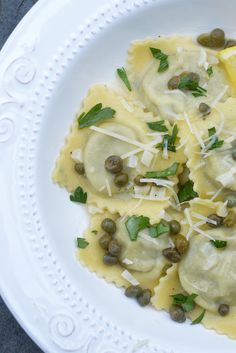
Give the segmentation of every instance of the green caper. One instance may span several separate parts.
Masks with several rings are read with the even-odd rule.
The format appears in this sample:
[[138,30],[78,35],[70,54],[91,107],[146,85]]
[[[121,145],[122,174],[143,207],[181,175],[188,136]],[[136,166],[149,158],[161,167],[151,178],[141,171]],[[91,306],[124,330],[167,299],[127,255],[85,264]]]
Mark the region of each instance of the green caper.
[[83,163],[79,162],[75,164],[74,168],[76,172],[80,175],[84,175],[85,173],[85,168]]
[[108,253],[106,253],[103,258],[103,260],[104,264],[109,265],[116,265],[118,263],[118,259],[117,257],[112,255]]
[[174,240],[175,246],[179,254],[182,255],[188,250],[189,245],[189,241],[182,235],[177,235]]
[[126,173],[121,173],[117,175],[116,175],[114,179],[114,182],[116,186],[120,187],[124,187],[126,184],[127,186],[127,184],[129,180],[128,174]]
[[175,263],[180,262],[181,258],[181,256],[179,252],[178,252],[176,248],[170,248],[172,247],[168,248],[167,248],[162,251],[163,256],[169,261],[173,263]]
[[210,41],[211,47],[215,48],[219,48],[224,46],[225,42],[225,34],[223,30],[219,28],[217,28],[213,30],[212,31],[210,34]]
[[235,46],[236,46],[236,40],[230,39],[228,40],[227,40],[224,47],[225,49],[228,48]]
[[113,156],[109,156],[105,161],[105,167],[107,171],[111,173],[116,174],[121,172],[123,168],[123,161],[120,157],[116,155],[111,155]]
[[142,182],[139,180],[144,178],[145,177],[141,175],[137,175],[134,179],[134,183],[138,186],[145,186],[148,184],[144,182]]
[[165,264],[162,269],[161,272],[161,276],[162,276],[166,275],[169,268],[173,266],[170,264]]
[[233,160],[236,161],[236,150],[235,148],[232,152],[232,156],[231,154]]
[[182,78],[186,77],[190,79],[192,81],[194,81],[198,83],[200,82],[200,77],[197,73],[185,71],[180,74],[180,78]]
[[215,214],[212,214],[208,216],[209,219],[215,222],[215,224],[208,222],[206,223],[212,228],[217,228],[222,226],[223,224],[223,218]]
[[176,322],[181,323],[185,322],[186,320],[186,316],[184,311],[182,307],[178,305],[174,304],[170,307],[169,311],[171,319]]
[[231,193],[226,195],[225,197],[225,201],[229,201],[227,203],[227,207],[230,208],[236,207],[236,193],[232,193],[234,192]]
[[178,89],[178,88],[180,81],[180,77],[178,76],[173,76],[168,82],[168,89],[171,90]]
[[140,286],[136,286],[132,285],[128,287],[127,287],[125,291],[125,295],[130,298],[136,298],[140,296],[143,292],[142,288]]
[[211,107],[207,104],[202,102],[201,104],[200,102],[199,108],[199,112],[204,116],[205,116],[211,113]]
[[99,244],[102,249],[108,250],[108,248],[109,244],[112,239],[112,236],[109,234],[105,233],[99,240]]
[[197,39],[197,42],[201,45],[205,47],[211,47],[210,38],[210,37],[209,33],[204,33],[200,35],[199,35]]
[[225,316],[229,313],[230,309],[229,305],[225,304],[220,304],[218,308],[218,312],[221,316]]
[[105,218],[102,222],[101,224],[101,228],[106,232],[109,234],[114,234],[116,231],[116,224],[113,220],[109,218]]
[[231,211],[229,211],[227,216],[224,218],[223,222],[224,226],[231,228],[232,227],[236,224],[236,216],[235,212]]
[[169,224],[170,226],[170,231],[171,235],[175,235],[179,233],[181,229],[181,227],[180,223],[176,220],[172,220],[172,222],[171,220]]
[[140,296],[139,295],[137,299],[139,304],[139,305],[143,307],[143,306],[147,306],[150,302],[150,301],[152,294],[150,290],[149,289],[145,289],[145,291],[144,289]]
[[115,256],[119,256],[121,252],[121,246],[116,239],[114,239],[109,242],[108,250],[111,255]]

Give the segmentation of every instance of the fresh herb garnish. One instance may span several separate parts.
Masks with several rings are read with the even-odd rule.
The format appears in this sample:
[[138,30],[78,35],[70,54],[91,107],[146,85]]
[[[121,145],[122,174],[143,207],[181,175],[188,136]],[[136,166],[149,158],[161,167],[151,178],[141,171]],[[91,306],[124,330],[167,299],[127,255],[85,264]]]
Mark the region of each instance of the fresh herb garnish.
[[87,192],[83,192],[85,191],[79,186],[79,188],[78,186],[74,192],[74,194],[70,195],[70,200],[74,202],[77,202],[85,204],[87,200]]
[[224,140],[219,140],[217,136],[216,135],[216,129],[217,128],[213,127],[209,129],[208,128],[209,140],[209,144],[208,142],[209,147],[205,150],[207,151],[215,149],[222,147],[222,146],[224,142]]
[[194,321],[192,321],[191,325],[199,324],[203,319],[205,315],[206,310],[204,309],[200,315],[199,314],[199,318],[198,316]]
[[178,132],[178,127],[176,124],[173,126],[172,135],[167,134],[163,136],[163,141],[155,146],[157,147],[155,148],[161,148],[163,150],[167,145],[167,149],[172,152],[176,152],[176,146],[175,146],[177,138]]
[[92,233],[96,235],[97,233],[98,235],[98,231],[96,230],[92,230]]
[[138,236],[138,232],[150,226],[150,221],[148,217],[140,216],[133,216],[129,218],[128,219],[125,224],[130,238],[133,242],[134,241],[136,240]]
[[207,69],[207,73],[210,78],[213,74],[213,67],[211,66]]
[[195,97],[206,96],[206,94],[207,90],[200,86],[199,86],[198,82],[193,80],[188,76],[183,76],[180,80],[180,82],[178,86],[178,89],[182,90],[186,90],[191,91],[192,95]]
[[161,221],[161,222],[155,225],[151,226],[150,225],[149,231],[149,235],[153,238],[159,237],[160,235],[164,234],[168,234],[170,231],[170,226],[169,224],[165,222],[165,223]]
[[166,71],[169,67],[168,59],[168,55],[164,54],[160,49],[154,48],[150,48],[152,54],[154,58],[160,61],[160,66],[159,64],[158,72],[162,72]]
[[85,249],[89,244],[84,238],[79,238],[78,236],[77,241],[77,247],[81,249]]
[[181,203],[187,201],[188,201],[197,197],[198,197],[198,193],[193,190],[193,186],[194,186],[193,182],[190,180],[188,180],[185,184],[180,187],[178,194],[179,202]]
[[193,310],[195,305],[194,301],[198,295],[194,293],[190,295],[185,295],[180,293],[180,294],[171,295],[171,296],[173,299],[173,304],[176,304],[181,306],[185,312],[189,312]]
[[102,103],[99,103],[90,109],[88,113],[83,112],[78,118],[78,123],[79,129],[80,129],[91,126],[100,121],[108,119],[113,118],[116,111],[109,107],[103,108],[102,107]]
[[157,171],[147,172],[145,176],[147,178],[164,178],[170,176],[176,175],[179,165],[179,163],[175,162],[170,166],[170,167],[161,171]]
[[227,245],[227,241],[217,240],[210,240],[211,243],[217,248],[225,248]]
[[163,120],[155,122],[148,122],[147,124],[149,128],[155,131],[162,132],[167,132],[168,130],[166,126],[165,125],[165,121]]
[[123,82],[129,91],[132,91],[131,85],[127,75],[126,71],[124,67],[120,68],[118,68],[117,71],[117,73],[119,77]]

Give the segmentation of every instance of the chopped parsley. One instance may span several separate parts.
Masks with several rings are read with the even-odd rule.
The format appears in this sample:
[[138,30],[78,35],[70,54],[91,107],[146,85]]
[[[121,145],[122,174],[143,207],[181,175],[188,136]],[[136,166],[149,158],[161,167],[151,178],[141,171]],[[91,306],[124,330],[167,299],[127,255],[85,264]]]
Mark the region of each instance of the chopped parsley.
[[96,235],[97,233],[98,235],[98,231],[96,230],[92,230],[92,233]]
[[131,241],[133,241],[137,240],[138,235],[139,231],[140,231],[150,226],[150,221],[148,217],[140,216],[131,216],[133,217],[129,217],[125,224]]
[[183,90],[187,90],[191,92],[194,97],[206,96],[207,90],[200,86],[199,86],[198,82],[193,80],[188,76],[183,76],[180,80],[180,82],[178,86],[178,89]]
[[157,171],[147,172],[145,176],[147,178],[164,178],[170,176],[176,175],[179,165],[179,163],[175,162],[170,166],[170,167],[161,171]]
[[173,304],[176,304],[181,306],[185,312],[189,312],[193,310],[195,305],[194,301],[198,295],[194,293],[190,295],[185,295],[180,293],[180,294],[171,295],[171,296],[173,299]]
[[[206,151],[207,151],[215,149],[222,147],[224,140],[219,140],[216,134],[216,129],[217,128],[213,127],[209,129],[208,130],[209,138],[209,142],[207,146]],[[210,147],[207,147],[208,146]]]
[[161,235],[165,234],[169,234],[170,230],[170,226],[167,222],[161,221],[161,222],[155,225],[149,227],[149,235],[153,238],[159,237]]
[[167,145],[167,149],[172,152],[176,152],[176,147],[175,145],[177,141],[178,133],[178,127],[176,124],[173,126],[172,135],[166,134],[163,137],[163,141],[155,146],[157,147],[155,148],[161,148],[163,150]]
[[213,67],[211,66],[207,69],[207,73],[210,78],[213,74]]
[[70,200],[74,202],[77,202],[85,204],[87,200],[87,192],[83,192],[85,191],[79,186],[79,188],[78,186],[74,192],[74,194],[70,195]]
[[120,68],[118,68],[117,71],[117,73],[119,77],[123,82],[129,91],[132,91],[131,85],[127,75],[126,71],[124,67]]
[[217,248],[225,248],[227,245],[227,241],[217,240],[210,240],[211,243]]
[[195,325],[200,323],[203,319],[205,315],[206,310],[204,309],[200,315],[193,321],[192,321],[191,325]]
[[164,54],[160,49],[154,48],[151,47],[150,49],[152,54],[154,58],[160,61],[160,66],[159,64],[158,72],[163,72],[167,70],[169,68],[168,55]]
[[148,122],[147,124],[150,129],[155,131],[162,132],[167,132],[168,130],[166,126],[165,125],[165,121],[163,120],[155,122]]
[[78,125],[79,129],[85,128],[95,124],[95,123],[108,119],[113,118],[116,111],[109,107],[103,108],[102,107],[102,103],[99,103],[90,109],[88,113],[83,112],[78,118]]
[[194,185],[192,181],[190,180],[188,180],[185,184],[180,187],[178,194],[179,202],[181,203],[187,201],[189,201],[197,197],[198,197],[198,193],[194,191],[193,187]]
[[77,247],[81,249],[85,249],[89,244],[84,238],[79,238],[78,236],[77,241]]

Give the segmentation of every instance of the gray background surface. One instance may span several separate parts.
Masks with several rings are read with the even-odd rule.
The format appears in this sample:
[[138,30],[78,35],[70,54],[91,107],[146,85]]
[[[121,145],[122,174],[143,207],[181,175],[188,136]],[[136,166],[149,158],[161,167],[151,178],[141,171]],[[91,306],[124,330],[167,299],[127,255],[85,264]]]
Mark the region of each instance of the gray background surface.
[[[0,297],[0,353],[40,353],[42,352],[31,340],[21,328],[6,307],[4,303]],[[0,49],[17,24],[26,13],[38,0],[0,0]]]

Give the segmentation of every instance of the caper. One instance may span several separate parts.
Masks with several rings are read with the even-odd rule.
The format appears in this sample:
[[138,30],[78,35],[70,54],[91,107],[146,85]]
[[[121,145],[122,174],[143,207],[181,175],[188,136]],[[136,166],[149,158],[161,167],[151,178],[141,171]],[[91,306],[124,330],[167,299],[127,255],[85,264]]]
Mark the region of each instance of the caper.
[[161,276],[162,276],[166,275],[169,268],[173,266],[170,264],[165,264],[162,269],[161,272]]
[[162,251],[163,256],[169,261],[173,263],[176,263],[180,261],[181,260],[181,256],[179,252],[178,253],[177,249],[173,248],[169,247],[171,248],[167,248]]
[[225,196],[225,201],[229,201],[227,203],[227,207],[230,208],[236,207],[236,193],[231,193]]
[[181,227],[180,223],[176,220],[172,220],[172,222],[171,220],[169,224],[170,226],[170,231],[171,235],[175,235],[179,233],[181,229]]
[[117,257],[112,255],[108,253],[106,253],[103,258],[103,260],[104,264],[109,265],[114,265],[118,263],[118,259]]
[[211,47],[210,41],[210,37],[209,33],[206,33],[199,35],[197,39],[197,42],[201,45],[207,47]]
[[182,307],[178,305],[174,304],[170,307],[169,311],[171,319],[176,322],[181,323],[185,322],[186,320],[186,316],[184,311]]
[[85,173],[85,168],[83,163],[79,162],[75,164],[74,168],[76,172],[80,175],[84,175]]
[[230,309],[230,307],[226,304],[220,304],[218,308],[218,312],[221,316],[225,316],[229,313]]
[[217,228],[223,225],[223,218],[215,214],[212,214],[208,216],[209,219],[215,222],[213,223],[215,224],[208,222],[206,223],[212,228]]
[[125,295],[130,298],[136,298],[142,294],[143,292],[142,288],[140,286],[136,286],[132,285],[128,287],[127,287],[125,291]]
[[199,112],[204,116],[205,116],[211,113],[211,107],[207,104],[202,102],[201,104],[200,102],[199,108]]
[[109,234],[105,233],[99,240],[99,244],[102,249],[108,250],[108,248],[109,244],[112,239],[112,236]]
[[119,256],[121,252],[121,246],[116,239],[114,239],[109,242],[108,250],[111,255],[115,256]]
[[229,211],[227,216],[224,218],[223,222],[224,226],[231,228],[232,227],[236,224],[236,216],[235,212],[231,211]]
[[101,228],[106,232],[109,234],[114,234],[116,231],[116,224],[113,220],[109,218],[105,218],[102,222],[101,224]]
[[139,295],[137,299],[140,306],[145,306],[149,304],[150,302],[151,297],[152,295],[151,291],[149,289],[144,289],[146,290],[143,290],[142,294],[140,296]]
[[121,174],[116,175],[114,179],[114,182],[116,186],[121,187],[125,186],[128,183],[129,179],[128,174],[124,173],[119,173]]
[[224,46],[225,42],[225,34],[223,30],[219,28],[215,28],[210,34],[210,41],[211,47],[218,48]]
[[236,161],[236,150],[235,148],[232,152],[232,156],[231,154],[233,160]]
[[175,246],[180,255],[183,255],[188,250],[189,244],[188,240],[182,235],[177,235],[174,240]]
[[236,40],[230,39],[228,40],[227,40],[224,47],[225,49],[228,48],[235,46],[236,46]]
[[134,183],[138,186],[145,186],[148,184],[144,182],[142,182],[139,180],[144,178],[145,177],[141,175],[137,175],[134,179]]
[[191,81],[195,81],[195,82],[199,83],[200,79],[200,77],[197,73],[185,71],[180,74],[180,78],[184,78],[186,77],[190,79]]
[[123,168],[123,161],[120,157],[116,155],[111,155],[113,156],[109,156],[105,161],[105,167],[107,171],[111,173],[116,174],[121,172]]
[[178,89],[178,88],[180,81],[180,77],[178,76],[173,76],[168,82],[168,89],[171,90]]

